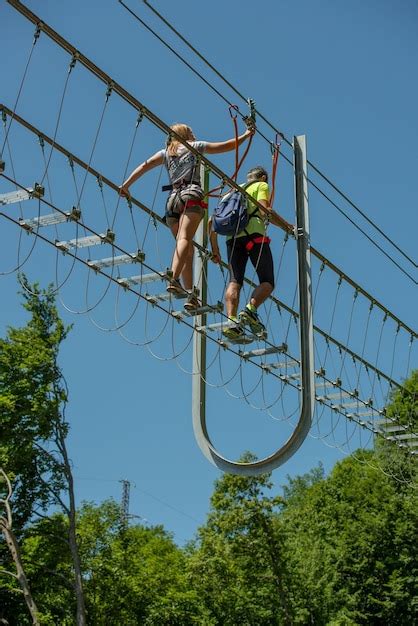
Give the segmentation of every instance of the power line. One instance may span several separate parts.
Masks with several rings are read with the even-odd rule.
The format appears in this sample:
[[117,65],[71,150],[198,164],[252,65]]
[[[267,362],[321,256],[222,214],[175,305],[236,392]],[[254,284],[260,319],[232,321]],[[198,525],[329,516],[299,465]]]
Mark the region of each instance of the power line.
[[[312,162],[308,160],[310,167],[329,185],[359,214],[410,263],[417,269],[418,264],[406,253],[378,226],[340,189]],[[212,64],[161,14],[146,0],[142,0],[156,16],[175,34],[199,58],[239,97],[246,102],[248,99]],[[214,91],[228,104],[228,100],[198,72],[178,53],[170,46],[134,12],[121,0],[117,0],[142,24],[151,32],[180,59]],[[257,115],[273,130],[281,135],[287,144],[292,148],[292,143],[256,108]],[[269,141],[261,132],[260,134],[263,138]],[[365,234],[362,229],[358,227],[361,232]],[[337,204],[331,203],[337,208]],[[328,199],[327,195],[322,195]],[[414,281],[416,285],[418,281]]]

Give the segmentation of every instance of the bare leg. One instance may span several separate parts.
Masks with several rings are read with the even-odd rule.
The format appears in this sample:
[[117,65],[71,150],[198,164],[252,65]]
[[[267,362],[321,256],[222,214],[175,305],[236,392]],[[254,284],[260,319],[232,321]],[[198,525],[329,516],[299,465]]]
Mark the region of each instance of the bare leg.
[[[186,258],[185,264],[183,269],[181,273],[182,283],[185,289],[190,291],[193,287],[193,268],[194,248],[192,242],[190,242],[188,254]],[[179,228],[179,221],[171,226],[171,232],[176,240]]]
[[229,317],[236,317],[238,308],[241,285],[235,282],[230,282],[227,288],[225,296],[227,315]]
[[181,275],[182,279],[183,285],[188,291],[192,290],[193,286],[193,270],[194,248],[193,243],[189,241],[189,245],[185,262]]
[[[186,276],[185,278],[191,281],[192,277],[191,274],[193,255],[192,241],[202,217],[199,213],[186,212],[182,214],[180,219],[176,241],[176,246],[173,257],[172,266],[173,277],[178,279],[186,265]],[[191,288],[192,285],[187,286],[185,283],[185,288]],[[185,263],[189,263],[188,267]]]
[[273,288],[271,284],[267,282],[263,282],[258,286],[254,289],[249,303],[257,308],[265,301],[272,292]]

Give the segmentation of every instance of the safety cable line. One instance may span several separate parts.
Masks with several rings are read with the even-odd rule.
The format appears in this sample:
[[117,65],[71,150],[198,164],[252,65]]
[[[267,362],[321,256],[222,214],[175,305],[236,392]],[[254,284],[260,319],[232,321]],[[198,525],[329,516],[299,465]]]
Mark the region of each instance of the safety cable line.
[[[140,125],[143,119],[143,113],[138,113],[135,125],[134,131],[130,145],[123,174],[123,180],[125,180],[130,162],[135,143],[139,128]],[[121,197],[119,194],[116,205],[113,219],[111,227],[113,229],[115,223],[120,202]]]
[[[52,241],[37,231],[32,231],[33,236],[49,244],[56,250],[56,242]],[[65,254],[70,256],[80,262],[90,270],[92,269],[86,260],[76,256],[71,250],[66,250]],[[140,293],[132,287],[124,284],[123,289],[128,290],[143,300],[148,304],[150,304],[144,295]],[[121,287],[116,278],[108,275],[100,268],[93,271],[101,274],[106,278],[114,283],[119,287]],[[243,358],[241,352],[235,350],[228,345],[223,345],[223,349],[239,357],[239,362]],[[0,212],[0,216],[22,228],[21,223],[6,213]],[[170,312],[157,302],[153,302],[152,307],[158,309],[167,314],[169,320],[171,316]],[[180,321],[191,330],[194,330],[193,326],[187,319],[181,318]],[[261,365],[249,357],[245,359],[260,369],[263,369]],[[99,235],[94,230],[85,225],[82,226],[92,234]],[[122,253],[129,254],[125,250],[118,246],[114,245],[115,249]],[[207,334],[207,338],[218,345],[218,340]],[[269,373],[279,380],[281,380],[279,375],[272,372]],[[155,271],[153,268],[145,263],[143,263],[147,269]],[[295,388],[299,388],[293,383],[287,380],[287,383]],[[66,213],[57,207],[53,207],[64,215]],[[52,205],[41,198],[42,202],[50,206]],[[23,186],[15,183],[23,189],[25,189]]]
[[[231,186],[239,191],[242,189],[213,164],[175,133],[161,120],[153,114],[128,92],[112,80],[109,76],[83,55],[76,50],[73,46],[47,25],[43,23],[28,9],[17,0],[6,0],[14,6],[28,19],[39,26],[53,41],[73,56],[76,55],[79,62],[107,85],[112,85],[114,91],[118,93],[121,97],[138,111],[143,113],[152,122],[158,127],[166,133],[171,132],[175,135],[177,139],[204,162],[212,171],[218,175],[221,180],[226,180]],[[311,247],[311,253],[323,260],[325,259],[327,265],[335,271],[345,277],[345,279],[354,284],[344,273],[339,270],[320,253],[315,248]],[[360,288],[359,290],[370,299],[374,300],[377,306],[386,312],[399,322],[401,321],[373,298],[364,290]],[[401,323],[404,327],[418,338],[418,334],[413,331],[402,322]],[[9,115],[13,113],[8,108]],[[325,194],[318,188],[319,193]]]
[[[332,338],[330,338],[330,340],[340,346],[346,351],[354,358],[360,358],[356,355],[350,350],[344,346],[343,346],[337,342]],[[114,184],[109,181],[106,180],[104,181],[115,189],[117,189],[117,188]],[[316,330],[325,336],[326,336],[326,333],[325,333],[319,329],[315,328],[315,330]],[[283,306],[288,311],[288,307],[282,303],[279,302],[279,305]],[[382,372],[378,372],[385,378],[387,378],[387,376]],[[372,367],[371,364],[367,363],[363,358],[364,364],[365,364]],[[292,312],[293,316],[297,316],[296,312],[289,310]],[[99,174],[90,170],[93,175],[94,172],[97,176]],[[393,384],[397,385],[399,384],[392,380]],[[138,206],[139,206],[143,207],[138,202]],[[68,154],[65,150],[65,155],[66,153],[68,157]],[[39,132],[37,131],[35,129],[35,132]],[[55,146],[56,148],[59,146]],[[145,210],[147,210],[145,206]]]
[[25,68],[13,109],[11,117],[0,152],[0,159],[2,158],[3,152],[7,141],[11,126],[13,122],[14,116],[20,97],[32,57],[35,46],[39,38],[41,31],[40,25],[36,23],[36,27],[32,44],[27,62]]
[[[24,235],[22,230],[19,234],[19,238],[16,262],[17,264],[11,269],[4,271],[0,271],[0,276],[4,276],[12,274],[21,270],[21,269],[29,259],[36,246],[36,240],[34,240],[31,246],[29,251],[23,261],[20,258],[20,249],[23,235]],[[16,178],[16,174],[15,169],[14,162],[11,149],[9,139],[7,138],[5,143],[6,143],[8,154],[10,160],[12,173],[15,180]],[[6,134],[7,114],[2,110],[2,118],[4,130]],[[18,203],[20,215],[21,218],[23,218],[22,202],[19,201]]]
[[315,248],[311,247],[311,253],[316,257],[330,269],[341,277],[356,290],[364,296],[368,300],[389,316],[407,332],[414,336],[416,338],[418,338],[418,333],[412,329],[401,320],[368,292],[353,280],[344,272],[333,263],[327,259],[324,255]]
[[[378,227],[342,192],[312,163],[308,160],[308,164],[320,175],[358,212],[390,243],[411,263],[416,267],[418,266],[407,254],[403,252],[399,246],[391,239]],[[334,202],[330,199],[328,195],[324,192],[308,177],[308,181],[345,217],[370,241],[403,273],[417,285],[418,282],[405,270],[386,252],[358,225]],[[127,10],[151,32],[214,91],[227,103],[229,103],[227,99],[215,88],[180,55],[174,50],[140,18],[128,7],[120,0],[118,0]],[[292,146],[291,142],[279,131],[256,109],[255,109],[259,117],[265,121],[276,133],[282,137],[288,145]],[[268,143],[272,143],[257,129],[256,130]],[[241,93],[234,89],[234,90],[243,100],[247,101]],[[283,154],[283,158],[291,165],[291,161]],[[245,117],[237,106],[237,110],[243,118]],[[210,67],[220,76],[219,72],[209,64]],[[194,52],[200,56],[200,54],[191,46]],[[180,33],[175,33],[177,34],[184,40]],[[149,3],[145,2],[151,7]],[[229,86],[231,85],[226,81]]]
[[[389,237],[385,234],[383,230],[379,227],[340,189],[314,164],[309,159],[306,163],[329,185],[373,227],[408,261],[417,268],[418,264],[406,253]],[[177,29],[146,0],[142,0],[148,7],[158,18],[188,46],[190,50],[204,62],[234,93],[244,101],[249,101],[231,82],[208,61],[206,57],[199,52]],[[291,143],[256,107],[255,109],[257,114],[272,130],[281,135],[287,144],[292,147]]]
[[183,145],[193,154],[209,167],[212,172],[218,176],[220,180],[224,180],[230,186],[240,192],[248,199],[263,210],[263,207],[218,167],[190,144],[161,119],[90,60],[59,34],[45,23],[40,20],[37,16],[18,0],[7,0],[7,2],[13,6],[20,12],[30,21],[40,26],[41,30],[58,45],[72,55],[77,55],[77,60],[97,78],[103,82],[108,86],[112,85],[112,90],[136,110],[143,113],[152,123],[166,134],[170,134]]
[[338,212],[342,214],[357,230],[363,234],[370,243],[374,246],[388,259],[406,276],[416,285],[418,285],[418,281],[408,272],[400,266],[398,262],[394,260],[390,254],[389,254],[377,243],[366,233],[363,230],[359,225],[354,222],[343,209],[342,209],[322,190],[311,180],[309,178],[309,184],[313,187],[331,204],[336,208]]
[[76,64],[76,56],[73,56],[69,66],[63,90],[54,131],[53,136],[53,142],[51,145],[50,153],[46,163],[44,173],[40,181],[40,185],[42,185],[46,176],[47,176],[49,167],[53,152],[54,144],[58,131],[59,126],[61,119],[65,98],[69,81],[72,71]]
[[[66,216],[66,212],[60,209],[43,198],[39,198],[39,204],[42,203],[59,212]],[[70,251],[66,250],[65,254],[71,256],[72,258],[80,261],[90,269],[92,269],[88,262]],[[37,231],[33,230],[32,233],[37,238],[49,243],[56,249],[55,243],[42,235]],[[120,287],[121,286],[114,277],[107,274],[100,269],[93,270],[99,273],[111,281],[115,283]],[[86,232],[98,236],[97,232],[79,221],[78,223]],[[3,173],[1,176],[13,184],[19,187],[23,190],[26,188]],[[18,225],[22,228],[22,224],[7,214],[0,212],[1,216]],[[125,285],[124,288],[127,289],[144,300],[148,303],[146,297],[139,293],[131,287]],[[242,357],[241,350],[237,352],[228,346],[222,346],[226,349],[237,356]],[[112,244],[113,248],[119,252],[126,254],[130,254],[118,245]],[[151,305],[157,307],[169,315],[171,313],[155,302]],[[181,322],[193,330],[193,326],[185,319],[181,317]],[[142,265],[148,269],[155,272],[155,269],[143,262]],[[261,369],[261,365],[252,360],[247,358],[252,363]],[[218,344],[218,340],[209,337],[213,341]],[[288,357],[293,358],[290,354]],[[272,375],[281,378],[274,374]]]
[[416,268],[418,268],[418,264],[406,253],[389,237],[385,233],[376,223],[372,220],[351,200],[347,197],[345,193],[340,190],[337,186],[312,163],[309,160],[308,162],[311,168],[319,175],[351,206],[373,227],[377,230],[377,232],[389,242],[398,252]]
[[222,99],[226,104],[231,105],[232,103],[208,81],[196,70],[178,53],[166,42],[149,26],[129,7],[122,0],[118,0],[121,5],[138,21],[160,41],[164,45],[180,60],[196,75]]
[[[373,368],[373,365],[369,363],[347,347],[328,335],[325,331],[314,325],[314,330],[348,353],[354,358],[362,362],[365,366]],[[324,257],[321,256],[322,261],[340,274],[353,286],[366,295],[371,302],[377,305],[377,302],[347,277]],[[68,152],[66,149],[55,143],[55,148],[71,159],[85,169],[88,167],[84,162]],[[27,122],[16,116],[16,120],[38,136],[42,135],[46,141],[52,142],[49,138]],[[92,168],[91,166],[89,172],[97,177],[96,178],[100,176],[104,183],[117,192],[118,187],[111,181]],[[162,223],[162,219],[157,215],[152,213],[149,208],[133,198],[130,199],[135,205],[143,210],[155,219]],[[296,323],[298,314],[284,303],[274,297],[271,297],[277,306],[281,307],[291,314]],[[414,335],[415,333],[409,329],[399,320],[398,323],[409,331]],[[388,380],[388,376],[379,370],[378,372],[381,376]],[[197,245],[197,249],[203,251],[203,253],[208,254],[206,250]],[[4,173],[3,177],[14,183],[13,179],[9,179]],[[254,287],[253,283],[246,279],[246,283]],[[391,381],[396,386],[403,387],[395,381]],[[398,319],[388,311],[388,314],[398,321]],[[41,199],[44,203],[48,204],[45,199]],[[387,311],[384,307],[380,307],[385,311]],[[49,204],[53,209],[53,205]]]
[[[113,89],[126,101],[137,110],[141,112],[160,129],[167,133],[171,133],[183,145],[191,152],[201,159],[220,179],[224,179],[232,187],[237,190],[242,192],[242,189],[216,166],[203,155],[197,151],[158,117],[154,114],[122,87],[115,82],[102,70],[86,57],[82,54],[60,35],[46,24],[40,21],[39,18],[18,0],[6,0],[19,11],[28,19],[39,26],[52,40],[69,53],[73,55],[77,55],[77,59],[90,71],[97,77],[108,85],[112,85]],[[242,194],[251,200],[250,196],[245,190]],[[314,248],[311,248],[311,252],[315,254]],[[275,131],[283,136],[276,128]],[[292,163],[289,159],[285,159],[290,163]],[[265,139],[271,144],[271,142],[266,138]],[[415,282],[414,278],[410,278]]]
[[[39,237],[45,241],[51,244],[55,247],[55,244],[44,237],[38,233],[32,233],[37,237]],[[7,215],[3,214],[4,218],[5,217],[16,224],[17,225],[22,226],[15,220],[14,220]],[[159,308],[166,313],[169,314],[164,308],[157,305],[158,307]],[[229,351],[237,355],[237,353],[229,348],[228,349]],[[88,264],[83,260],[79,258],[77,259],[80,260],[86,265]],[[187,326],[191,327],[190,324],[189,324],[183,320],[182,320]],[[108,278],[110,277],[103,272],[101,272],[102,274]],[[367,404],[362,401],[360,401],[361,403],[366,405]],[[258,364],[251,361],[253,363],[260,367]],[[380,431],[378,434],[381,435]],[[238,356],[240,356],[240,355],[238,352]],[[71,256],[75,256],[73,255],[71,254]],[[132,290],[130,291],[134,291],[135,290]],[[14,184],[19,184],[17,183],[16,183]],[[46,204],[51,204],[49,203],[48,203]],[[92,231],[90,232],[95,232],[93,231]],[[45,202],[44,200],[43,202]],[[152,269],[151,267],[150,269]],[[137,292],[133,292],[135,293]],[[278,378],[280,378],[279,376]],[[293,384],[292,386],[294,386]]]
[[[98,77],[109,85],[114,83],[104,72],[76,50],[73,46],[47,25],[39,20],[30,10],[17,0],[6,0],[13,6],[23,14],[28,19],[34,23],[59,45],[72,54],[77,56],[85,67],[86,67]],[[170,132],[170,129],[156,116],[149,111],[119,85],[115,84],[115,90],[128,102],[137,109],[141,111],[156,125],[166,132]],[[212,164],[206,159],[200,155],[202,159],[210,168],[215,173],[220,176],[219,169]],[[193,148],[184,142],[182,138],[173,133],[183,145],[186,145],[191,152],[194,152]],[[386,252],[386,256],[392,260],[400,270],[406,273]],[[237,185],[234,182],[231,186],[238,189]],[[410,279],[416,284],[415,280],[407,274]],[[311,247],[311,252],[315,255],[315,251]],[[327,197],[322,191],[318,189],[325,197]],[[275,131],[283,136],[276,128]],[[232,183],[231,179],[224,178]],[[289,159],[285,159],[291,164]],[[258,114],[264,119],[260,113]]]

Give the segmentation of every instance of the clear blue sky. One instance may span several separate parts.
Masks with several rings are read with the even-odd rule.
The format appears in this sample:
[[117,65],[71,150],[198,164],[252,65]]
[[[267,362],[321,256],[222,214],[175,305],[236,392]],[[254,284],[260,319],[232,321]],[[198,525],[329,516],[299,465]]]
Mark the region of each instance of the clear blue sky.
[[[252,2],[166,3],[155,1],[155,6],[247,96],[255,98],[258,108],[288,135],[307,134],[309,157],[410,255],[416,256],[417,204],[418,85],[415,77],[418,60],[418,8],[414,0],[354,2],[303,0],[264,3],[262,14]],[[78,501],[121,497],[120,478],[132,480],[131,512],[168,528],[181,543],[191,538],[197,526],[204,521],[213,482],[220,473],[207,462],[196,445],[191,426],[191,379],[182,369],[190,369],[189,333],[175,330],[176,351],[186,350],[178,365],[172,359],[172,323],[164,329],[164,318],[151,311],[146,320],[144,306],[134,313],[135,301],[106,288],[106,283],[71,267],[71,263],[40,243],[23,268],[31,280],[65,282],[60,295],[60,313],[74,328],[62,349],[61,361],[70,389],[68,416],[71,426],[69,446],[74,465]],[[198,138],[220,141],[233,135],[227,107],[114,1],[58,3],[47,0],[27,3],[30,8],[166,122],[184,121],[191,124]],[[312,244],[410,326],[416,327],[417,288],[315,192],[310,191]],[[42,35],[35,49],[16,112],[52,137],[69,61],[69,57]],[[104,101],[104,86],[77,65],[69,80],[56,140],[87,162]],[[277,424],[262,412],[251,410],[246,403],[215,389],[209,391],[209,413],[214,416],[215,439],[232,454],[251,447],[267,452]],[[0,5],[0,34],[3,46],[0,101],[13,109],[32,39],[33,26],[3,0]],[[135,118],[133,112],[112,95],[91,164],[117,183],[123,180]],[[9,138],[18,181],[28,185],[41,178],[44,168],[37,141],[14,126]],[[342,453],[310,437],[295,457],[273,474],[277,490],[290,475],[306,472],[321,460],[328,471]],[[74,187],[65,160],[53,157],[50,167],[50,195],[59,208],[69,209],[74,202]],[[2,335],[7,325],[24,324],[14,273],[0,277],[1,301],[0,320]],[[162,146],[164,137],[145,121],[136,138],[129,169]],[[276,207],[289,221],[294,221],[291,169],[281,160]],[[99,230],[104,226],[103,201],[88,181],[82,205],[85,222]],[[151,225],[145,247],[150,259],[164,268],[169,262],[171,242],[166,233],[156,236]],[[15,266],[20,233],[2,221],[1,272]],[[293,249],[290,242],[277,294],[291,305],[296,275]],[[318,318],[328,330],[336,285],[326,278],[317,303]],[[163,334],[149,349],[136,347],[115,332],[99,330],[115,326],[115,310],[119,323],[133,313],[133,324],[126,325],[126,334],[132,342],[147,335]],[[124,203],[118,208],[118,243],[131,250],[135,242]],[[151,206],[159,173],[141,180],[132,193]],[[346,291],[337,313],[333,329],[342,340],[346,333],[350,294]],[[141,1],[131,0],[129,5],[173,43],[173,37],[152,16]],[[270,164],[269,147],[257,138],[248,162]],[[372,362],[376,355],[380,319],[371,320],[372,329],[366,354]],[[403,336],[393,373],[403,376],[407,350]],[[382,340],[386,371],[390,371],[392,328]],[[363,309],[355,320],[359,352],[365,316]],[[104,295],[103,303],[88,315],[70,313],[85,309],[87,293],[89,307]],[[213,160],[230,172],[233,167],[233,154]],[[220,81],[206,74],[231,101],[241,104]],[[105,192],[105,202],[110,215],[116,207],[116,195]],[[358,222],[389,252],[388,246],[362,220]],[[20,241],[22,256],[34,241],[24,235]],[[214,298],[218,298],[219,277],[212,267]],[[283,236],[276,230],[274,251],[279,255]],[[205,69],[180,44],[179,48],[201,71]],[[155,210],[162,214],[164,196],[157,194]],[[141,242],[148,222],[140,219],[138,237]],[[338,200],[351,217],[356,217],[352,209]],[[6,151],[7,173],[11,174],[10,157]],[[1,180],[0,194],[10,188]],[[239,385],[230,392],[240,394]]]

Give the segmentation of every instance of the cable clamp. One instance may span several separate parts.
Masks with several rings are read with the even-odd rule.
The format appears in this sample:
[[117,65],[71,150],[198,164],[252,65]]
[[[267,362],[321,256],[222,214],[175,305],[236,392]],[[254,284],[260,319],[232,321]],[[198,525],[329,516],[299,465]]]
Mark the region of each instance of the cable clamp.
[[72,70],[75,66],[79,57],[80,56],[78,51],[76,51],[72,56],[72,58],[70,62],[69,67],[68,73],[71,73]]
[[142,121],[144,117],[144,112],[142,108],[138,111],[138,116],[137,118],[135,127],[137,128]]
[[115,234],[111,229],[107,229],[106,234],[102,235],[100,235],[100,237],[104,243],[108,243],[113,244],[115,240]]
[[252,121],[254,127],[255,129],[256,123],[256,113],[255,102],[252,98],[248,98],[247,101],[249,108],[249,117]]
[[105,93],[106,100],[108,100],[112,93],[114,85],[113,81],[109,83],[107,88],[106,95]]
[[41,21],[37,23],[34,35],[34,44],[36,43],[41,33],[44,23]]
[[35,182],[33,189],[30,193],[30,197],[33,198],[40,198],[44,196],[45,190],[43,186]]
[[70,221],[76,221],[80,220],[81,216],[81,209],[77,207],[73,206],[71,210],[67,215],[67,219]]
[[4,160],[0,160],[0,173],[3,173],[5,170],[5,162]]
[[304,231],[302,227],[294,226],[293,229],[293,234],[296,240],[303,237],[305,235]]
[[144,254],[146,253],[141,250],[139,248],[133,257],[133,258],[135,262],[143,263],[145,260],[146,255]]

